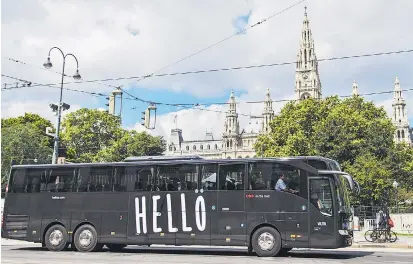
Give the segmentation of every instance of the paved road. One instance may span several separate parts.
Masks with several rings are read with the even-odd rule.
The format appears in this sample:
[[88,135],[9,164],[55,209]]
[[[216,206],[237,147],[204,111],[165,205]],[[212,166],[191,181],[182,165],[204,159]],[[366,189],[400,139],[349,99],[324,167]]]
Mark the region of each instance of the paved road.
[[52,263],[67,264],[81,264],[85,263],[90,264],[100,263],[105,264],[114,263],[118,264],[135,263],[143,264],[168,263],[225,264],[242,264],[259,263],[263,264],[276,263],[292,263],[296,264],[303,263],[378,263],[412,263],[413,259],[413,251],[389,250],[378,249],[381,252],[372,252],[372,249],[366,250],[344,249],[336,250],[313,250],[309,251],[301,250],[294,250],[286,255],[274,258],[259,258],[254,255],[250,257],[245,250],[236,248],[218,248],[214,249],[208,248],[175,247],[138,247],[130,246],[126,248],[121,252],[117,253],[107,251],[90,253],[83,253],[71,251],[59,252],[50,252],[42,249],[33,243],[26,245],[2,245],[1,250],[1,263],[5,263],[22,264],[26,263],[35,264],[40,263],[45,264]]

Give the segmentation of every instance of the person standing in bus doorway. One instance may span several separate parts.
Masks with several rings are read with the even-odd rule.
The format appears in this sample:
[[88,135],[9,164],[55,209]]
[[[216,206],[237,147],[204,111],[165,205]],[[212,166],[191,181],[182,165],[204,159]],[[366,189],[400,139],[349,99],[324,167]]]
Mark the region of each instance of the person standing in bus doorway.
[[281,191],[293,193],[297,193],[298,192],[294,190],[287,187],[284,180],[285,180],[285,175],[283,174],[281,174],[277,182],[276,181],[275,190],[277,191]]

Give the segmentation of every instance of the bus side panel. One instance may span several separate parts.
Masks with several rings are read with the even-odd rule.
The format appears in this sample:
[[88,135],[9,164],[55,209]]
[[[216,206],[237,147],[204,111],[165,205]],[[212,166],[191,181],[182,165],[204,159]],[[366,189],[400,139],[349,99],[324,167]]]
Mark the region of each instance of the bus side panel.
[[[152,233],[152,211],[150,206],[151,192],[133,192],[129,194],[129,217],[127,231],[127,240],[129,244],[145,245],[149,245],[149,233]],[[137,210],[139,210],[140,217],[137,217]],[[145,212],[142,212],[142,208],[145,208]],[[136,225],[138,220],[139,227]]]
[[250,191],[252,190],[246,192],[246,206],[248,214],[248,234],[251,234],[255,227],[261,224],[270,224],[276,227],[280,233],[283,241],[283,247],[307,247],[308,245],[308,201],[305,199],[297,195],[289,193],[275,191]]
[[99,242],[106,243],[126,243],[126,239],[128,212],[128,193],[110,192],[97,192],[93,193],[85,193],[84,196],[82,212],[72,212],[72,228],[74,228],[81,222],[89,222],[96,227],[95,228],[99,237]]
[[100,242],[117,243],[126,243],[127,237],[127,230],[129,215],[128,207],[129,199],[129,194],[125,192],[120,192],[118,193],[109,193],[105,194],[105,199],[102,212],[102,222],[100,237]]
[[6,238],[22,240],[27,240],[27,231],[29,223],[29,214],[30,198],[31,194],[21,193],[8,193],[5,200],[4,211],[4,225],[2,235],[2,237]]
[[[216,205],[216,191],[208,191],[195,193],[194,189],[189,191],[181,192],[175,192],[171,193],[172,197],[172,209],[174,224],[178,229],[176,236],[176,245],[211,245],[211,213],[213,210],[213,206]],[[186,228],[191,229],[191,231],[183,231],[184,228],[183,221],[184,216],[186,219]],[[203,214],[201,202],[203,198],[205,202],[205,211]],[[185,207],[182,208],[182,203],[181,198],[185,196]],[[205,219],[206,223],[202,223],[202,215],[205,215]],[[197,217],[200,221],[198,226],[196,221]],[[196,207],[197,198],[199,202],[198,207]]]

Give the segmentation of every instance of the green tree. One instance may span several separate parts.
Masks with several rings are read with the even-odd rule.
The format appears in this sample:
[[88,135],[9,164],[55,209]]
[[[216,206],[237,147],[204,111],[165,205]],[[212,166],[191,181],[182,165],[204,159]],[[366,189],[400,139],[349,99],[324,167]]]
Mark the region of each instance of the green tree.
[[74,162],[92,162],[100,151],[111,146],[117,139],[121,138],[123,132],[121,128],[121,119],[106,112],[95,109],[89,109],[83,108],[66,115],[62,123],[62,132],[61,136],[62,142],[67,149],[67,159]]
[[52,123],[48,120],[44,118],[37,114],[29,113],[25,112],[24,116],[21,116],[13,118],[2,118],[1,121],[1,125],[3,129],[9,127],[16,125],[23,124],[32,124],[40,133],[45,134],[45,131],[47,127],[53,127]]
[[361,199],[370,199],[379,203],[379,197],[388,191],[388,187],[392,182],[392,172],[397,162],[390,164],[389,159],[394,149],[393,137],[395,129],[383,108],[379,108],[370,102],[366,102],[363,98],[356,96],[342,100],[337,97],[330,97],[323,100],[304,100],[297,103],[288,103],[274,119],[271,123],[271,133],[260,136],[255,146],[257,154],[269,157],[279,156],[318,155],[327,157],[337,160],[346,171],[353,172],[357,181],[367,184],[370,180],[375,182],[364,187],[371,191],[371,195],[362,194]]
[[32,124],[16,124],[9,126],[2,129],[1,138],[1,176],[2,186],[7,181],[12,160],[14,164],[33,163],[37,162],[38,163],[47,163],[51,162],[52,149],[48,144],[48,137],[40,133],[37,126]]
[[354,177],[359,183],[362,186],[360,195],[356,200],[353,196],[353,202],[357,204],[371,204],[372,201],[376,201],[376,203],[381,204],[388,204],[389,200],[388,194],[392,187],[391,172],[387,164],[383,164],[383,162],[372,154],[364,154],[357,157],[353,164],[350,166],[347,165],[345,171]]
[[166,144],[164,140],[160,137],[155,137],[145,132],[139,133],[135,131],[124,131],[122,137],[118,140],[114,141],[112,145],[109,147],[100,151],[95,158],[95,161],[102,162],[102,161],[109,162],[115,162],[124,160],[126,157],[135,156],[147,156],[160,155],[164,152],[166,148]]

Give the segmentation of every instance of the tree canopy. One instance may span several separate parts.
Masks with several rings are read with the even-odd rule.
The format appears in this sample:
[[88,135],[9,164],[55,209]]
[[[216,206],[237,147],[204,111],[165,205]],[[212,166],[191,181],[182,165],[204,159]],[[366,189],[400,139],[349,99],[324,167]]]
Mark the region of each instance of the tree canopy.
[[367,200],[379,203],[381,195],[387,192],[394,179],[399,179],[403,186],[408,189],[412,185],[411,166],[413,162],[412,147],[393,144],[393,137],[395,128],[383,108],[378,108],[371,102],[367,102],[361,97],[354,96],[340,101],[339,97],[329,97],[323,100],[310,99],[286,104],[270,124],[271,130],[270,134],[260,136],[255,146],[258,155],[269,157],[304,155],[318,155],[327,157],[337,160],[345,170],[352,174],[364,187],[358,202]]
[[61,138],[63,143],[67,149],[68,160],[75,162],[79,162],[122,161],[126,156],[139,155],[161,155],[165,149],[166,144],[162,138],[152,136],[146,133],[139,133],[135,131],[128,131],[121,128],[121,122],[119,117],[111,115],[106,112],[93,109],[88,109],[84,108],[69,114],[64,119],[62,125],[63,129]]
[[52,149],[49,145],[49,139],[46,135],[39,133],[38,127],[34,124],[27,123],[25,124],[19,123],[2,128],[1,137],[1,173],[2,185],[7,181],[10,170],[11,163],[17,164],[32,163],[51,163]]

